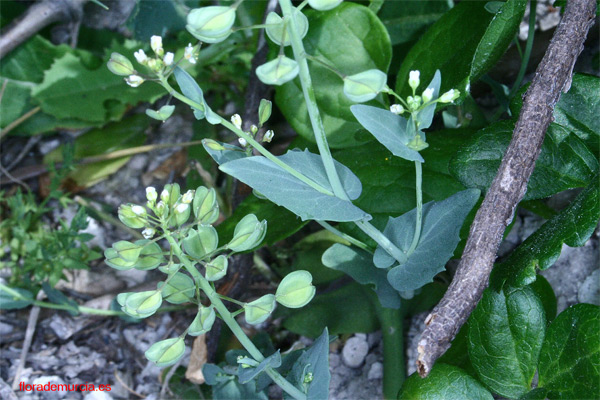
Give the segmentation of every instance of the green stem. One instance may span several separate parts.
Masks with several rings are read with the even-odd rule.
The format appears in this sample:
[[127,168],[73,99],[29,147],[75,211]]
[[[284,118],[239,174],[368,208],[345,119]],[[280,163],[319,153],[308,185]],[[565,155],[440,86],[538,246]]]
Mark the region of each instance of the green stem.
[[324,221],[315,221],[327,230],[331,232],[341,238],[362,249],[372,254],[372,249],[370,249],[368,245],[351,236],[340,231],[331,225]]
[[[210,284],[195,267],[191,261],[184,255],[179,245],[172,236],[168,235],[167,239],[176,256],[180,259],[186,269],[204,292],[223,320],[238,340],[254,359],[259,362],[264,360],[264,356],[252,342],[244,332],[235,320],[232,315],[221,300],[218,293],[214,290]],[[297,400],[306,400],[306,395],[288,381],[276,371],[271,366],[264,370],[278,386]]]
[[386,236],[367,221],[362,220],[360,221],[355,221],[356,225],[368,235],[389,254],[402,264],[407,261],[407,255],[389,240]]
[[280,5],[285,19],[289,22],[289,31],[292,48],[296,62],[298,63],[300,80],[308,112],[315,135],[317,146],[329,181],[333,190],[334,195],[339,198],[345,200],[349,199],[338,175],[331,152],[329,148],[322,120],[320,116],[315,94],[309,71],[306,54],[302,41],[299,35],[299,30],[296,22],[292,15],[292,7],[291,0],[279,0]]
[[536,12],[537,0],[531,0],[530,5],[529,25],[528,36],[527,40],[524,54],[522,60],[520,69],[514,85],[510,92],[508,97],[511,98],[514,96],[519,89],[522,81],[526,72],[532,50],[533,42],[535,34],[535,30]]
[[415,161],[416,177],[416,198],[417,204],[416,215],[415,230],[412,242],[410,247],[407,253],[410,256],[416,248],[418,244],[420,238],[422,227],[422,208],[423,204],[422,197],[422,163],[418,161]]
[[383,362],[384,366],[383,387],[383,396],[385,400],[396,399],[406,375],[405,366],[403,334],[403,326],[404,312],[401,308],[397,310],[386,308],[380,308],[379,317],[382,330],[384,353],[384,358]]
[[[272,154],[252,137],[219,115],[220,123],[238,136],[244,139],[247,143],[256,148],[258,152],[290,174],[321,193],[333,196],[332,192],[313,181],[289,166],[280,160]],[[161,84],[172,96],[196,109],[204,110],[204,105],[198,103],[188,98],[171,87],[165,79],[161,79]]]

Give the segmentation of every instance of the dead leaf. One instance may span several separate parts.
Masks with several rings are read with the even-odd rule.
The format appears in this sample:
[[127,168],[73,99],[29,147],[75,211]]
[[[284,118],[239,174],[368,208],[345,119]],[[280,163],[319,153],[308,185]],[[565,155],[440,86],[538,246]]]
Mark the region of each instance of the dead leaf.
[[206,344],[205,335],[204,334],[197,337],[194,341],[192,347],[192,351],[190,357],[190,361],[187,368],[185,375],[186,379],[196,384],[201,384],[205,383],[205,380],[202,371],[203,366],[207,363],[207,357],[208,353]]

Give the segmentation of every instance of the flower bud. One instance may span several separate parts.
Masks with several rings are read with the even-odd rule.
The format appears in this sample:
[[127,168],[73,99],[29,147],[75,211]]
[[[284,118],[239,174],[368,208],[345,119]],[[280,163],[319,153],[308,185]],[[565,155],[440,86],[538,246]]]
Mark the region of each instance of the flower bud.
[[441,103],[450,103],[457,99],[460,95],[460,90],[451,89],[450,90],[440,96],[439,101]]
[[196,64],[196,59],[194,55],[194,47],[189,43],[184,52],[184,58],[190,62],[192,64]]
[[172,114],[174,112],[175,106],[173,105],[166,105],[164,106],[163,106],[157,111],[149,109],[146,110],[146,115],[147,115],[152,118],[157,120],[164,121],[168,119]]
[[189,204],[183,203],[178,203],[175,207],[174,214],[175,220],[170,222],[175,224],[179,226],[183,225],[189,218],[191,211]]
[[427,103],[431,101],[433,97],[434,89],[435,88],[428,88],[422,92],[422,99],[423,103]]
[[136,72],[133,67],[132,64],[127,57],[115,52],[113,52],[107,64],[108,69],[114,74],[122,76],[125,76],[133,74]]
[[163,202],[165,201],[161,201],[157,204],[156,209],[156,215],[160,217],[166,215],[168,212],[168,206]]
[[194,190],[188,190],[183,196],[181,201],[183,202],[181,203],[189,204],[193,201],[194,197]]
[[345,95],[352,101],[357,102],[365,102],[374,99],[386,86],[387,75],[382,71],[375,69],[371,69],[357,74],[345,77],[343,90]]
[[256,125],[252,124],[250,128],[250,133],[253,135],[251,136],[255,136],[258,131],[258,127]]
[[146,188],[146,197],[149,202],[154,203],[157,199],[157,193],[155,188],[151,186]]
[[241,116],[238,114],[234,114],[233,116],[232,114],[231,121],[232,123],[236,128],[241,130],[242,122]]
[[272,130],[267,130],[264,135],[263,138],[263,142],[265,142],[270,143],[272,140],[274,136],[274,131]]
[[195,318],[189,327],[188,332],[189,336],[198,336],[207,333],[212,327],[216,318],[216,314],[213,307],[207,307],[199,306],[198,312]]
[[249,324],[255,325],[263,322],[270,316],[273,311],[275,307],[275,296],[272,294],[267,294],[249,303],[245,304],[244,309],[246,322]]
[[316,292],[316,288],[312,284],[312,276],[308,271],[302,270],[298,270],[289,274],[282,280],[277,289],[276,294],[276,301],[289,308],[300,308],[307,304],[314,296]]
[[247,142],[246,139],[242,138],[238,138],[238,140],[239,144],[243,147],[246,147],[247,146]]
[[194,36],[200,40],[207,43],[215,43],[223,41],[231,34],[233,25],[236,17],[236,12],[235,8],[223,6],[209,6],[191,10],[187,17],[187,22],[186,29]]
[[169,66],[173,64],[174,58],[174,53],[170,52],[167,52],[164,57],[163,60],[164,64],[167,66]]
[[[133,229],[144,228],[146,224],[146,220],[141,216],[133,212],[133,207],[139,207],[144,211],[145,216],[145,210],[143,207],[137,206],[130,204],[121,205],[118,210],[118,216],[122,223]],[[138,208],[135,209],[139,212]]]
[[161,59],[152,58],[147,62],[147,66],[153,71],[157,73],[161,71],[164,65]]
[[137,87],[141,85],[144,81],[144,80],[141,76],[137,75],[130,75],[129,77],[125,78],[125,82],[130,86],[133,87]]
[[271,85],[281,85],[295,78],[299,72],[299,67],[297,62],[283,55],[279,55],[277,58],[262,65],[256,68],[256,75],[263,83]]
[[161,200],[165,203],[169,203],[169,191],[167,189],[163,189],[160,196]]
[[146,358],[154,363],[159,367],[166,367],[174,364],[185,354],[185,344],[183,338],[179,337],[164,340],[157,342],[150,347],[145,353]]
[[404,111],[405,111],[403,106],[399,104],[394,104],[390,106],[390,111],[395,114],[400,115],[404,113]]
[[407,99],[407,103],[409,107],[409,109],[413,111],[418,109],[421,105],[421,97],[419,96],[408,96]]
[[409,86],[414,90],[412,91],[416,90],[420,83],[420,73],[418,70],[414,70],[409,72],[409,77],[408,82]]
[[338,6],[343,0],[308,0],[309,5],[315,10],[324,11],[332,9]]
[[134,52],[134,57],[136,58],[137,62],[143,65],[147,64],[148,58],[143,49],[140,49],[136,52]]
[[265,99],[261,99],[258,112],[259,122],[259,127],[261,127],[267,122],[271,115],[272,111],[272,102],[268,100]]
[[147,213],[145,208],[141,206],[137,205],[133,205],[131,208],[131,211],[136,215],[140,217],[144,217],[146,214]]
[[155,35],[151,37],[151,47],[154,52],[158,57],[162,57],[164,53],[164,51],[162,41],[162,37],[160,36]]
[[146,239],[150,239],[155,235],[156,231],[154,228],[147,228],[142,231],[142,236]]

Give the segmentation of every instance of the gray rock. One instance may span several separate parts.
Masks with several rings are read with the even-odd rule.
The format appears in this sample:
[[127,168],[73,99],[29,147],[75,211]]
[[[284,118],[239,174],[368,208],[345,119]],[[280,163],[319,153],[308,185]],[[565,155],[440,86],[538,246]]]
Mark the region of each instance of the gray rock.
[[12,325],[1,322],[0,323],[0,336],[7,335],[13,332],[14,329]]
[[369,351],[369,347],[365,337],[359,337],[355,336],[349,339],[344,346],[342,353],[342,357],[344,364],[351,368],[356,368],[360,366],[364,361]]
[[[52,384],[60,385],[65,385],[65,381],[58,376],[42,376],[33,380],[32,383],[34,385],[46,385],[47,383]],[[68,394],[68,390],[58,390],[54,391],[43,391],[44,395],[43,398],[51,400],[64,398]],[[61,389],[65,387],[62,386]]]
[[93,391],[85,395],[84,400],[112,400],[113,398],[112,396],[105,391]]
[[588,303],[598,305],[600,305],[600,270],[596,269],[587,277],[581,285],[579,289],[578,296],[578,301],[582,303]]
[[369,380],[373,380],[382,379],[383,377],[383,364],[380,362],[376,362],[371,365],[371,366],[368,373],[368,378]]

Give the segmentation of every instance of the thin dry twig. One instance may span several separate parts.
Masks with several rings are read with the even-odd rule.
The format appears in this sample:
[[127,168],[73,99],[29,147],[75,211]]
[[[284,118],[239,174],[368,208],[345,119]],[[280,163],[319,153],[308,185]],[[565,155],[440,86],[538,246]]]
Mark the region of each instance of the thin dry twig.
[[426,327],[418,344],[417,370],[421,377],[427,376],[436,360],[450,347],[450,343],[477,304],[488,284],[489,277],[503,233],[513,217],[516,206],[525,194],[529,178],[534,168],[547,128],[551,121],[554,107],[560,97],[561,91],[568,91],[575,62],[583,47],[587,33],[593,23],[596,5],[594,0],[569,0],[563,17],[544,56],[537,69],[534,79],[523,100],[523,106],[510,143],[497,174],[473,222],[465,249],[454,279],[443,298],[426,319]]
[[[27,355],[30,348],[33,337],[37,323],[40,311],[40,307],[36,305],[37,306],[33,306],[30,312],[24,340],[18,366],[12,384],[12,389],[17,390],[19,386],[19,380],[25,364]],[[37,296],[37,300],[41,300],[44,296],[44,292],[40,291]]]

